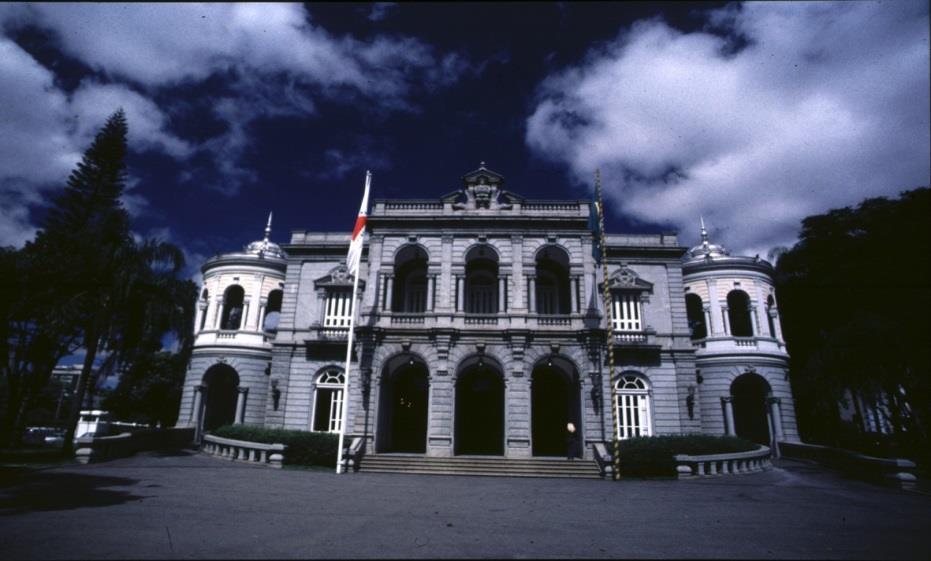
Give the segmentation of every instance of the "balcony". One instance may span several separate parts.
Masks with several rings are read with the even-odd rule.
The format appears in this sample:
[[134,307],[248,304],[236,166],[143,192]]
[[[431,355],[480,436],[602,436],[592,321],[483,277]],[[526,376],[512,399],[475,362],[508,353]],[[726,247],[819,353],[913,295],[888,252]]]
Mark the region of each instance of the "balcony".
[[786,353],[784,343],[775,338],[767,337],[749,337],[716,336],[692,340],[692,345],[701,353],[746,353],[757,352],[778,354],[782,355]]

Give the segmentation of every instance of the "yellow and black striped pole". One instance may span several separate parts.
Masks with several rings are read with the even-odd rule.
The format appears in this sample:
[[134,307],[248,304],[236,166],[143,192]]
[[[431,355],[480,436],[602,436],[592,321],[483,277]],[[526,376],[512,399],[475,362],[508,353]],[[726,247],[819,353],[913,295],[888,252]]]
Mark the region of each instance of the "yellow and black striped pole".
[[601,187],[600,170],[596,169],[595,176],[596,208],[599,224],[601,252],[601,260],[603,271],[603,293],[605,316],[607,325],[606,340],[609,368],[609,390],[611,395],[612,427],[613,442],[612,454],[613,460],[612,479],[616,481],[619,477],[619,456],[618,452],[619,446],[618,405],[617,401],[618,397],[615,388],[614,336],[613,331],[611,308],[611,300],[608,279],[608,266],[606,258],[606,242]]

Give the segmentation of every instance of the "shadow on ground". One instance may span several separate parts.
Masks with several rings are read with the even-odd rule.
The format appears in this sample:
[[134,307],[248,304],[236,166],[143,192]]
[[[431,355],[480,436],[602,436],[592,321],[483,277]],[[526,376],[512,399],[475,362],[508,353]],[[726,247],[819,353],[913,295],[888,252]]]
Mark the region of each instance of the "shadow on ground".
[[126,490],[112,489],[114,487],[131,487],[140,481],[128,478],[74,473],[58,473],[20,468],[0,468],[0,516],[8,516],[37,511],[69,510],[79,508],[112,506],[146,498]]

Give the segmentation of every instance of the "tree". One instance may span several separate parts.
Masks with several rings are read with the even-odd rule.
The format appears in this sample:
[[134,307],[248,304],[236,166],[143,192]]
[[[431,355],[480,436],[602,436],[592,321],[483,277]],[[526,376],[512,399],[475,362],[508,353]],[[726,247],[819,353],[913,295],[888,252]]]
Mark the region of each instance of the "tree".
[[187,363],[185,353],[158,352],[138,358],[120,377],[119,384],[103,403],[105,408],[122,420],[172,426],[177,421],[178,409]]
[[799,408],[800,427],[810,439],[835,445],[843,431],[836,408],[846,389],[880,404],[900,446],[914,454],[927,455],[931,414],[931,355],[927,341],[931,340],[931,265],[927,257],[931,252],[931,197],[926,187],[902,193],[899,199],[876,198],[865,200],[855,208],[836,209],[803,220],[799,242],[781,254],[777,264],[777,288],[786,339],[792,362],[792,381]]

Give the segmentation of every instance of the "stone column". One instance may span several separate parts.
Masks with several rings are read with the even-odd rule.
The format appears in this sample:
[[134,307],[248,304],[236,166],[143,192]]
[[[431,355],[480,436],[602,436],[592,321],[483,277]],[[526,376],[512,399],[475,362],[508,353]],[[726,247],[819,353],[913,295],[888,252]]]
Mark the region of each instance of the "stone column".
[[264,282],[264,275],[255,275],[252,293],[250,298],[251,304],[245,317],[241,325],[241,329],[260,331],[263,313],[263,310],[260,309],[260,303],[262,296],[262,289]]
[[784,440],[784,434],[781,415],[781,398],[775,397],[771,397],[767,399],[770,409],[770,413],[773,426],[774,437],[777,442]]
[[775,334],[772,335],[780,341],[784,341],[782,333],[781,326],[777,309],[774,305],[769,311],[773,320],[773,325],[775,329]]
[[220,330],[221,322],[223,314],[224,304],[221,296],[217,301],[216,310],[217,310],[216,315],[214,319],[214,329]]
[[440,312],[450,312],[455,304],[455,297],[450,291],[454,289],[454,278],[452,274],[452,256],[454,237],[451,235],[443,235],[442,239],[439,282],[437,286],[438,297],[436,309]]
[[456,312],[464,312],[464,277],[461,275],[456,275],[456,290],[457,294],[456,299]]
[[573,276],[570,281],[571,301],[571,311],[574,315],[579,312],[579,301],[578,297],[579,277],[577,276]]
[[436,274],[428,274],[427,279],[426,311],[431,313],[434,309],[435,279]]
[[237,424],[243,424],[244,420],[245,404],[248,388],[241,386],[237,388],[238,393],[237,398],[235,418],[234,423]]
[[528,304],[528,309],[530,313],[536,313],[536,279],[535,275],[528,275],[527,277],[529,286],[528,295],[529,293]]
[[720,307],[719,299],[717,293],[717,283],[715,279],[707,279],[706,284],[709,294],[708,303],[711,321],[708,324],[708,328],[709,336],[723,336],[725,332],[723,321],[719,311]]
[[729,309],[726,304],[722,303],[720,307],[721,314],[720,314],[723,327],[723,331],[722,335],[727,336],[731,335],[731,329],[729,323],[728,311]]
[[757,299],[751,299],[750,308],[749,312],[750,312],[753,318],[755,327],[754,335],[760,337],[764,332],[760,321],[761,315],[760,301]]
[[268,302],[267,298],[263,298],[259,301],[258,308],[257,321],[254,329],[257,331],[262,331],[262,325],[267,307]]
[[512,274],[510,278],[514,281],[511,285],[512,292],[509,300],[510,304],[509,308],[516,312],[527,310],[523,304],[524,300],[523,271],[522,238],[519,236],[512,236],[511,240],[512,254],[511,258]]
[[191,425],[199,428],[200,411],[203,403],[203,394],[207,387],[203,385],[195,385],[193,388],[193,407],[190,416],[190,423]]
[[725,426],[725,435],[736,436],[733,408],[733,396],[720,397],[724,408]]
[[505,312],[506,310],[505,304],[506,278],[505,276],[499,276],[498,283],[499,287],[498,294],[498,312]]
[[711,307],[707,304],[703,304],[703,312],[705,320],[706,333],[706,337],[712,337],[712,318]]
[[206,312],[205,307],[202,302],[198,301],[196,305],[196,312],[194,324],[194,334],[198,333],[201,329],[201,320],[205,313]]
[[390,274],[385,274],[385,310],[392,311],[393,299],[393,291],[394,277]]

